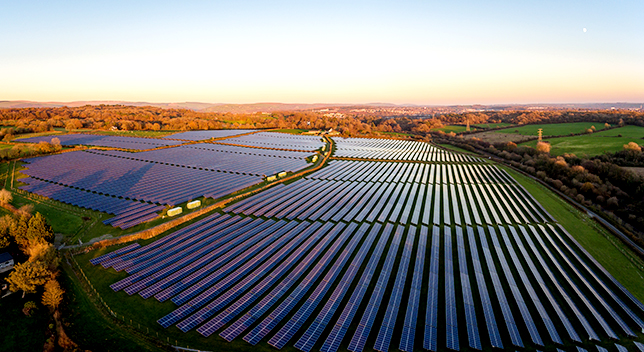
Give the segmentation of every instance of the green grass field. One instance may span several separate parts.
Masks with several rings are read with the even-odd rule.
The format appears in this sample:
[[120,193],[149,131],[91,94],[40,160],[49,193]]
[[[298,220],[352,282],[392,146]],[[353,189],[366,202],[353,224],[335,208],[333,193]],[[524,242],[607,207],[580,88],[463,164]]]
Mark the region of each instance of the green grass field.
[[30,138],[32,137],[47,136],[52,135],[52,139],[54,135],[59,135],[65,133],[63,131],[59,131],[55,130],[53,131],[42,132],[36,133],[31,133],[18,135],[16,139],[14,140],[19,141],[22,139]]
[[483,129],[491,129],[496,128],[513,126],[513,124],[507,123],[487,123],[485,124],[479,124],[473,125],[471,126]]
[[414,135],[406,133],[390,132],[380,132],[380,133],[385,135],[399,138],[403,138],[414,137]]
[[532,195],[570,234],[605,268],[624,286],[641,301],[644,301],[644,261],[635,254],[618,239],[589,217],[566,202],[558,196],[539,183],[508,168],[502,167],[507,171],[522,185],[529,191]]
[[[603,154],[605,152],[616,152],[622,150],[624,145],[630,142],[634,142],[641,145],[644,144],[644,127],[634,126],[627,126],[610,130],[586,135],[546,139],[543,139],[551,143],[551,155],[560,155],[566,153],[571,153],[580,156],[585,155],[590,156]],[[521,144],[533,147],[537,146],[535,140]]]
[[594,125],[597,131],[604,129],[604,124],[596,122],[578,122],[576,123],[546,124],[541,124],[527,125],[495,131],[495,133],[505,133],[537,136],[537,131],[539,128],[543,129],[543,136],[558,136],[569,135],[573,133],[583,133]]
[[287,133],[294,134],[301,134],[309,131],[311,130],[305,129],[277,129],[275,130],[271,130],[271,132]]
[[[432,129],[432,131],[442,131],[446,133],[454,132],[455,133],[461,133],[466,131],[466,126],[454,125],[450,125],[439,128]],[[471,131],[475,131],[476,129],[475,127],[471,126]]]

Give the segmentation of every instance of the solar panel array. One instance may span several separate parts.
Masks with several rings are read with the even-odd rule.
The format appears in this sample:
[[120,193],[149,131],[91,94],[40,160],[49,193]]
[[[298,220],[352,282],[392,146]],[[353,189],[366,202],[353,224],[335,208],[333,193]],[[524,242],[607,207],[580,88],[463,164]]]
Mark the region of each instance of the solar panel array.
[[163,137],[165,139],[172,139],[190,141],[196,141],[207,140],[215,138],[224,138],[244,134],[255,132],[256,130],[238,129],[240,130],[208,130],[190,131],[178,133],[170,135]]
[[57,184],[28,177],[19,180],[27,185],[19,187],[20,189],[76,206],[103,212],[115,215],[114,217],[103,221],[106,224],[125,229],[132,227],[156,217],[158,212],[162,211],[164,207],[153,204],[96,194],[78,189],[67,187]]
[[174,166],[187,167],[195,169],[247,174],[256,176],[271,175],[284,171],[296,172],[311,165],[305,160],[312,154],[303,152],[279,151],[202,143],[163,149],[133,153],[118,151],[92,151],[92,153],[126,159]]
[[578,350],[619,340],[620,345],[637,348],[631,341],[643,327],[644,306],[581,249],[574,240],[508,173],[492,165],[472,163],[408,163],[334,160],[327,167],[289,185],[280,185],[238,202],[219,212],[142,247],[132,245],[93,260],[93,264],[128,272],[129,276],[111,285],[113,290],[174,303],[176,307],[157,320],[162,327],[175,326],[185,332],[194,330],[205,337],[217,334],[228,342],[241,338],[252,345],[267,344],[279,349],[291,346],[303,351],[320,350],[324,352],[400,349],[404,351],[509,348]]
[[80,134],[67,134],[63,135],[56,135],[33,137],[21,139],[20,142],[38,143],[42,141],[49,142],[54,138],[58,138],[61,145],[67,146],[72,145],[86,145],[119,148],[137,150],[141,150],[152,149],[165,146],[172,146],[181,144],[185,142],[152,138],[118,136],[102,135]]
[[[92,150],[71,152],[44,157],[25,159],[27,169],[21,172],[31,177],[23,179],[26,184],[22,189],[66,203],[115,215],[103,223],[126,229],[155,218],[164,208],[158,204],[171,206],[202,197],[218,198],[261,182],[266,175],[273,175],[285,171],[296,172],[310,166],[306,159],[312,153],[304,152],[242,147],[207,143],[199,143],[134,153],[109,150]],[[75,144],[106,145],[131,149],[147,149],[184,143],[179,141],[157,139],[73,134],[58,136],[64,144]],[[227,135],[248,132],[241,130],[231,131],[208,131],[210,135]],[[311,142],[294,136],[291,142],[296,144],[302,142],[306,149]],[[36,142],[51,137],[39,137],[30,141]],[[270,139],[270,133],[264,133],[264,139]],[[277,134],[277,138],[284,139],[283,134]]]
[[335,152],[333,156],[347,158],[356,158],[386,160],[417,161],[442,162],[482,162],[482,159],[464,154],[449,152],[435,147],[428,143],[417,141],[400,140],[357,138],[333,138],[335,142]]
[[[383,162],[363,162],[335,160],[328,167],[286,186],[278,186],[227,207],[225,211],[248,215],[271,217],[283,219],[384,222],[432,225],[451,224],[462,225],[507,223],[514,224],[552,221],[551,216],[518,184],[503,170],[491,165],[459,164],[455,165]],[[483,216],[469,209],[467,199],[476,199],[479,204],[495,202],[497,208],[481,208]],[[327,170],[342,170],[343,165],[349,170],[336,176]],[[445,209],[453,211],[440,211]]]
[[253,133],[255,134],[229,138],[218,142],[221,143],[225,143],[249,146],[254,147],[281,149],[309,151],[314,151],[322,147],[326,144],[321,137],[317,136],[295,135],[285,133],[265,132]]
[[43,157],[26,159],[28,169],[21,172],[34,178],[54,182],[64,186],[75,187],[86,191],[95,192],[105,195],[162,204],[173,205],[182,203],[195,198],[204,197],[217,198],[260,182],[261,178],[257,176],[236,174],[195,169],[114,157],[91,151],[77,151]]

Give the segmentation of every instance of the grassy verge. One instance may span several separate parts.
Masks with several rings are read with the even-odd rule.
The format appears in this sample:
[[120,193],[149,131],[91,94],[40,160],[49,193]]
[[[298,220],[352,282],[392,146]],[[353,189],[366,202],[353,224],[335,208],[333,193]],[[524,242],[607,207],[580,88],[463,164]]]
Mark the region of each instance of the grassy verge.
[[436,144],[444,148],[454,151],[467,154],[476,155],[478,155],[477,154],[461,148],[455,146],[451,144],[443,143],[445,144]]
[[307,129],[277,129],[275,130],[271,130],[271,132],[287,133],[294,134],[300,134],[311,131]]
[[593,220],[586,214],[581,212],[539,183],[511,169],[501,166],[513,176],[517,182],[524,186],[537,201],[543,205],[546,210],[565,227],[581,245],[624,286],[641,301],[644,301],[644,264],[644,260],[638,257],[618,239]]

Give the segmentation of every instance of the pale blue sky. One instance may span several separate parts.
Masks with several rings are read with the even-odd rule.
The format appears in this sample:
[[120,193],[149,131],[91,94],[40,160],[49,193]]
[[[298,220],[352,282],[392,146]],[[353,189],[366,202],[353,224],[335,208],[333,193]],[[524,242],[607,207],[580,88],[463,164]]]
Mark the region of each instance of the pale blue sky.
[[270,101],[359,103],[376,102],[435,104],[644,101],[644,1],[447,1],[253,1],[211,2],[115,1],[98,3],[85,1],[2,1],[0,15],[0,100],[132,100],[156,102],[196,101],[241,103]]

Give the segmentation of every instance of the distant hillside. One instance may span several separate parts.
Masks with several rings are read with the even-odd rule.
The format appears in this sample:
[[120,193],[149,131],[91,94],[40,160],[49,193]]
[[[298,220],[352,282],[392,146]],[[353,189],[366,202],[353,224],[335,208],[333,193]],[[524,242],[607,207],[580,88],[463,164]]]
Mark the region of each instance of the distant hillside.
[[306,110],[324,108],[337,106],[340,104],[296,104],[274,103],[257,103],[253,104],[223,104],[209,107],[200,111],[209,112],[217,112],[222,113],[226,112],[235,113],[246,113],[265,112],[301,110]]
[[192,102],[166,103],[133,102],[123,101],[84,101],[62,102],[41,102],[22,100],[15,101],[0,101],[0,109],[15,108],[50,108],[67,106],[68,107],[79,107],[87,105],[118,105],[138,107],[147,106],[168,109],[186,109],[203,112],[228,113],[239,113],[244,114],[262,112],[309,110],[325,108],[341,108],[346,109],[369,108],[405,108],[409,109],[426,108],[439,109],[443,111],[461,112],[474,110],[479,111],[526,110],[571,109],[596,109],[600,110],[607,109],[641,109],[643,103],[629,103],[623,102],[603,103],[535,104],[504,104],[478,105],[427,105],[382,103],[352,104],[331,104],[327,103],[311,104],[283,103],[263,103],[241,104],[212,103]]
[[340,104],[295,104],[273,103],[233,104],[192,102],[170,103],[129,102],[127,101],[84,101],[62,102],[40,102],[21,100],[23,101],[0,101],[0,108],[44,108],[61,107],[65,106],[70,107],[78,107],[88,105],[109,105],[140,106],[151,106],[163,108],[188,109],[196,111],[226,113],[224,112],[237,113],[244,113],[267,112],[286,110],[302,110],[322,108],[336,106]]

